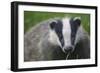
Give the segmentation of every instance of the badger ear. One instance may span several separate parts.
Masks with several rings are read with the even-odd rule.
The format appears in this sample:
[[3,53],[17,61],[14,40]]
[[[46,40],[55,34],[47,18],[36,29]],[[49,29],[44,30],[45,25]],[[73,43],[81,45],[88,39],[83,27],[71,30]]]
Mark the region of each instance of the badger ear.
[[75,25],[76,25],[80,26],[81,22],[81,18],[79,17],[75,17],[73,20]]
[[53,29],[55,28],[56,22],[54,22],[54,21],[50,23],[50,28]]

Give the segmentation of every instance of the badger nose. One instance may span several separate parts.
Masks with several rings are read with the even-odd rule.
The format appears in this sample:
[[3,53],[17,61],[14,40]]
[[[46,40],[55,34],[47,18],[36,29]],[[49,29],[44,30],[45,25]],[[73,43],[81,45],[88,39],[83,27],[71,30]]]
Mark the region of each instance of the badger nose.
[[64,48],[65,53],[72,52],[73,48],[74,47],[69,46],[69,47]]

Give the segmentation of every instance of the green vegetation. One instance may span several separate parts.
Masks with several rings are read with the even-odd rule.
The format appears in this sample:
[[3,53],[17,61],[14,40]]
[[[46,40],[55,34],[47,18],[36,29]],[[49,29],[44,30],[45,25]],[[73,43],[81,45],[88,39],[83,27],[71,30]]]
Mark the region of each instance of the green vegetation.
[[32,27],[38,23],[45,20],[56,17],[58,17],[62,18],[66,16],[71,17],[81,17],[82,22],[81,22],[86,31],[90,34],[90,15],[88,14],[74,13],[63,13],[49,12],[43,12],[29,11],[24,11],[24,32],[27,32],[30,28],[31,30],[31,26]]

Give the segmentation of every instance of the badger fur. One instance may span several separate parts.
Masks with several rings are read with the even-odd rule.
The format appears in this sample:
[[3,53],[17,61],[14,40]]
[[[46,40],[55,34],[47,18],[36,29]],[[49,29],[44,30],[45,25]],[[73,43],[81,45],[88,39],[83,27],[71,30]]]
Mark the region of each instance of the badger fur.
[[[51,60],[57,60],[74,59],[85,59],[90,58],[90,43],[89,36],[85,30],[83,28],[80,21],[81,21],[80,19],[76,18],[62,18],[64,19],[57,18],[53,18],[55,19],[50,19],[42,22],[38,24],[32,28],[27,32],[25,33],[24,38],[24,61],[34,61]],[[76,30],[74,31],[77,31],[72,33],[72,31]],[[77,28],[74,28],[75,27],[77,26]],[[73,26],[74,23],[74,27]],[[74,37],[74,39],[72,38]],[[73,35],[74,33],[74,36]],[[73,39],[70,39],[71,38]]]

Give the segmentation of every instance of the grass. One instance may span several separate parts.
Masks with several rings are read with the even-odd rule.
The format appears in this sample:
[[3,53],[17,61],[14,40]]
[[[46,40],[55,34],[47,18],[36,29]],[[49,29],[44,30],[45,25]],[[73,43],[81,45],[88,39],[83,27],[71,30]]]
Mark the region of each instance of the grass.
[[32,27],[40,22],[51,18],[58,17],[62,18],[66,16],[71,17],[81,17],[82,22],[81,20],[81,22],[85,30],[90,34],[90,15],[88,14],[74,13],[63,13],[49,12],[43,12],[29,11],[24,11],[24,33],[28,31],[30,28],[31,30],[31,26]]

